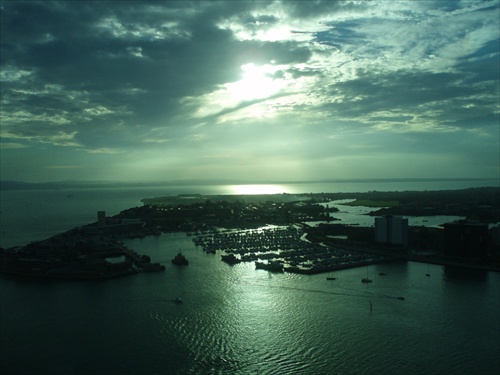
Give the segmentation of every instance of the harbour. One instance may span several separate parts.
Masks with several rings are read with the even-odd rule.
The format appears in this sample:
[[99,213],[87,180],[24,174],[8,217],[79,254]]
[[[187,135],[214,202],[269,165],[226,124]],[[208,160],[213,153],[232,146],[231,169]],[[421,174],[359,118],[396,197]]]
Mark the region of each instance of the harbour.
[[[397,261],[315,275],[269,272],[255,269],[253,263],[241,263],[231,266],[196,247],[191,239],[182,232],[125,240],[126,245],[151,257],[151,261],[168,264],[180,250],[190,262],[188,267],[169,266],[163,273],[148,273],[96,283],[83,281],[64,283],[49,280],[42,282],[5,278],[0,279],[2,314],[0,318],[3,369],[19,369],[18,373],[31,374],[29,366],[35,366],[37,374],[90,373],[103,372],[111,374],[197,373],[208,370],[214,373],[309,373],[328,374],[333,369],[346,373],[373,374],[383,372],[396,375],[402,371],[420,374],[467,374],[474,371],[492,375],[498,368],[498,297],[500,279],[497,273],[485,272],[473,275],[455,274],[443,266]],[[29,361],[15,360],[25,351],[34,352]],[[73,345],[74,337],[79,337],[79,342],[92,343],[76,349]],[[373,283],[360,283],[368,274]],[[96,360],[89,362],[83,358],[90,355]],[[174,303],[175,298],[181,298],[183,303]],[[397,362],[390,359],[399,356]]]
[[[254,262],[257,268],[273,271],[281,271],[305,274],[313,274],[364,266],[384,262],[403,259],[403,257],[375,254],[347,249],[341,244],[335,247],[317,243],[312,243],[304,238],[306,233],[299,227],[267,227],[253,230],[225,232],[193,237],[193,242],[207,253],[224,253],[221,260],[230,259],[228,263],[233,264],[241,262]],[[233,255],[228,259],[226,255]]]
[[[166,232],[159,235],[122,239],[126,247],[166,267],[165,272],[146,272],[127,277],[96,282],[88,280],[61,281],[0,277],[0,346],[0,369],[2,373],[29,375],[82,374],[104,373],[109,374],[207,373],[264,374],[286,373],[305,374],[353,373],[420,374],[496,374],[500,369],[498,323],[500,279],[498,272],[399,260],[316,274],[278,272],[256,269],[254,260],[230,265],[220,259],[226,251],[218,247],[215,254],[205,251],[192,240],[203,233]],[[80,201],[82,213],[89,201],[74,193],[66,217],[71,217]],[[107,191],[103,199],[93,204],[91,220],[95,217],[95,206],[114,212],[104,204],[109,200]],[[189,266],[178,266],[170,263],[180,251],[189,262]],[[22,229],[23,236],[16,238],[28,238],[32,229],[29,221]],[[37,199],[39,193],[25,193],[25,200]],[[121,209],[132,206],[127,199]],[[372,283],[361,283],[366,276]],[[52,202],[46,200],[44,210]]]

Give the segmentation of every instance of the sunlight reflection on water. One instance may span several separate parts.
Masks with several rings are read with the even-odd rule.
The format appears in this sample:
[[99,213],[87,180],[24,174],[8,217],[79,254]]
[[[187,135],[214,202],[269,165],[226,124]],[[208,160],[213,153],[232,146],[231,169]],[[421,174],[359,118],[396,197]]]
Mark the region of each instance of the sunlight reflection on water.
[[230,189],[231,194],[255,195],[266,194],[273,194],[290,193],[289,188],[282,185],[260,184],[250,184],[248,185],[233,185],[229,186],[229,191]]

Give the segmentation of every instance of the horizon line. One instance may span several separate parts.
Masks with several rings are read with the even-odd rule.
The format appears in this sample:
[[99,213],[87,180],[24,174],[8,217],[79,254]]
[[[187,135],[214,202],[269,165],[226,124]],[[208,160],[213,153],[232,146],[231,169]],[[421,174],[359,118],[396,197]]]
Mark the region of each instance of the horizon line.
[[491,181],[495,180],[500,182],[500,177],[441,177],[437,178],[433,177],[417,177],[413,178],[357,178],[335,179],[309,180],[255,180],[251,181],[245,180],[213,179],[182,179],[166,181],[158,180],[148,180],[144,181],[134,180],[127,181],[119,180],[68,180],[46,181],[39,181],[35,182],[18,180],[4,180],[0,179],[0,184],[15,185],[13,184],[32,185],[69,185],[73,184],[90,185],[98,184],[115,185],[119,184],[130,185],[162,185],[166,186],[171,185],[253,185],[270,184],[303,184],[326,183],[354,183],[377,182],[403,182],[420,181],[424,182],[441,181]]

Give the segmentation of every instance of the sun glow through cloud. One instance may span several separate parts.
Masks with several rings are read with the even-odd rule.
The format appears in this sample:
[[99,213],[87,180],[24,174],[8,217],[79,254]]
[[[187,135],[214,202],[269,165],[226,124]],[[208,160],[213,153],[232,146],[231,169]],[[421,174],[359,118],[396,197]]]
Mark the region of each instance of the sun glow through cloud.
[[[222,85],[215,91],[196,97],[190,97],[183,100],[183,103],[196,105],[200,108],[192,114],[198,118],[213,115],[218,113],[226,109],[236,108],[243,103],[262,100],[272,100],[272,96],[290,88],[291,84],[284,77],[276,78],[275,74],[286,67],[270,64],[266,64],[259,66],[253,63],[247,63],[240,67],[243,73],[241,79],[235,82],[229,82]],[[239,112],[240,118],[255,117],[257,118],[262,116],[271,117],[274,111],[269,108],[251,108],[255,106],[250,106],[244,113]],[[295,83],[295,89],[300,86]]]
[[253,63],[249,63],[241,66],[243,72],[243,79],[233,83],[228,83],[224,85],[227,90],[229,95],[236,101],[246,101],[266,98],[277,93],[286,86],[286,82],[281,79],[276,79],[271,75],[280,69],[275,66],[268,64],[257,66]]

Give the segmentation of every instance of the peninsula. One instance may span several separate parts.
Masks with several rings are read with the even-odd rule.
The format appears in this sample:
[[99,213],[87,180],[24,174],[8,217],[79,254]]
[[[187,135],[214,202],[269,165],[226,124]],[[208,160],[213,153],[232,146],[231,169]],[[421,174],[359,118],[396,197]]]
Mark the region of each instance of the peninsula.
[[[140,255],[126,247],[119,239],[159,235],[163,232],[183,231],[193,238],[194,243],[208,253],[221,253],[221,259],[232,265],[242,262],[255,262],[256,268],[299,273],[318,273],[399,259],[500,270],[500,255],[498,237],[498,223],[500,219],[500,200],[499,188],[477,188],[471,189],[444,191],[295,194],[253,195],[182,195],[143,199],[143,206],[128,209],[108,218],[104,212],[98,212],[97,221],[38,242],[19,247],[0,249],[0,272],[19,276],[72,279],[104,279],[150,271],[164,271],[166,266],[151,262],[148,256]],[[408,243],[397,244],[374,242],[374,228],[339,224],[335,217],[336,207],[330,207],[329,202],[348,198],[353,200],[345,204],[375,207],[370,216],[401,215],[405,216],[456,215],[462,217],[475,228],[487,229],[481,239],[481,252],[476,254],[473,243],[466,256],[447,252],[450,247],[443,228],[408,227]],[[453,246],[464,247],[454,239]]]
[[100,225],[90,225],[84,227],[76,228],[52,237],[45,240],[31,243],[23,247],[16,247],[8,249],[0,249],[0,273],[17,276],[28,277],[62,279],[106,279],[135,274],[141,272],[164,271],[165,267],[157,263],[152,263],[149,256],[139,254],[129,249],[114,236],[109,233],[99,234],[96,230]]

